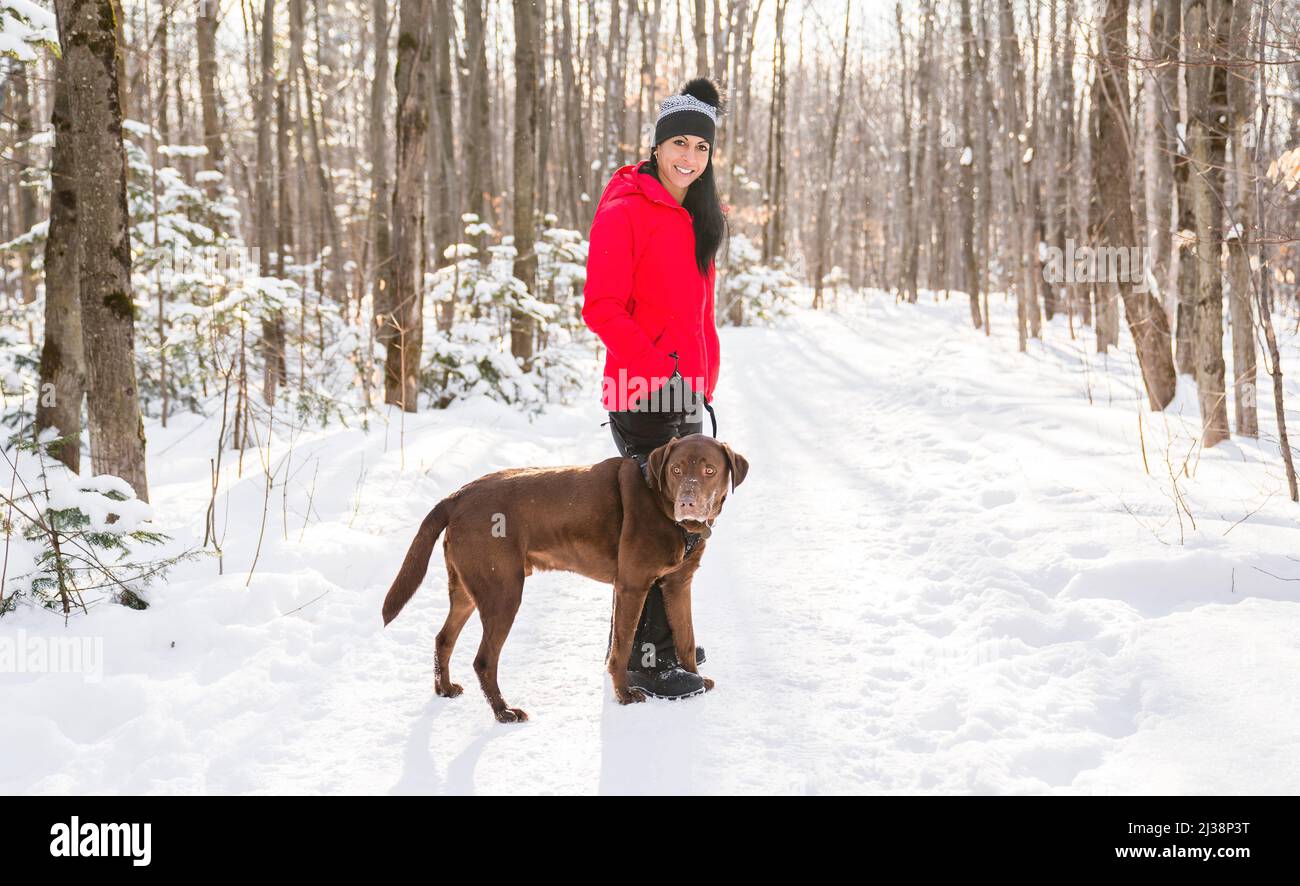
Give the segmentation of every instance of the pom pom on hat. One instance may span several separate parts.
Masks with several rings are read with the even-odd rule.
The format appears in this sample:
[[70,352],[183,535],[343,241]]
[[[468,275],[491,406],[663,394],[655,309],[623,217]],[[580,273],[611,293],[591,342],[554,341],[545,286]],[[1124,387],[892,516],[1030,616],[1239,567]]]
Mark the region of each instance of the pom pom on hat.
[[684,95],[690,95],[721,111],[721,100],[716,86],[707,78],[696,78],[687,83],[680,92]]

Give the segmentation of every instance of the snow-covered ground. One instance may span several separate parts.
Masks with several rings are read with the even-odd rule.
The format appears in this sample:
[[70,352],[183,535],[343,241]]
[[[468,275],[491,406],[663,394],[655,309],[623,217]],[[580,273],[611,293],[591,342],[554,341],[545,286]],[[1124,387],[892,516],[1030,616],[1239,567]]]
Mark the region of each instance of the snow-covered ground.
[[[251,450],[238,480],[231,460],[218,506],[226,556],[180,565],[143,612],[104,604],[70,622],[29,606],[0,619],[0,636],[30,643],[67,635],[101,641],[102,674],[0,674],[0,792],[404,793],[1300,792],[1300,507],[1288,501],[1276,445],[1237,440],[1200,452],[1195,392],[1183,379],[1173,409],[1153,416],[1136,390],[1131,345],[1104,361],[1058,317],[1024,356],[1015,352],[1014,309],[996,298],[993,340],[970,330],[962,300],[902,306],[879,294],[823,314],[801,309],[785,327],[722,330],[723,372],[716,400],[721,436],[751,461],[749,479],[730,497],[694,585],[695,625],[717,690],[689,701],[615,705],[603,667],[611,590],[567,573],[533,575],[501,661],[504,696],[533,717],[526,725],[496,724],[470,667],[480,632],[474,617],[461,637],[451,669],[467,692],[453,701],[432,695],[433,638],[447,610],[440,545],[424,586],[391,627],[381,628],[380,603],[420,520],[439,499],[482,473],[508,466],[589,463],[616,454],[594,394],[581,405],[554,409],[534,422],[486,400],[359,429],[306,430],[295,437],[285,485],[271,490],[259,560],[248,581],[263,515],[264,477]],[[182,547],[201,543],[216,428],[192,417],[149,428],[150,485],[157,523]],[[1285,329],[1292,440],[1300,436],[1300,342]],[[1260,410],[1265,435],[1275,430],[1270,400]],[[288,455],[287,437],[271,451],[274,463]]]

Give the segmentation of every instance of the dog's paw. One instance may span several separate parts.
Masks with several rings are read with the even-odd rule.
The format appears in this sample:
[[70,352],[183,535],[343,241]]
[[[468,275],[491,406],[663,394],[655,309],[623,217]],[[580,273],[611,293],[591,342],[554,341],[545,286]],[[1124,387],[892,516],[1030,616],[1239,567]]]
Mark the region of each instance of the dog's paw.
[[646,701],[646,695],[640,690],[630,688],[623,690],[615,689],[616,698],[619,704],[625,705],[633,703],[638,703]]
[[528,720],[528,715],[522,709],[516,708],[507,708],[495,713],[495,716],[498,722],[505,723],[524,722]]
[[706,692],[712,690],[715,686],[715,681],[711,679],[706,677],[702,677],[702,678]]
[[463,687],[459,684],[451,683],[445,691],[439,686],[435,685],[435,692],[437,695],[449,698],[454,698],[459,696],[464,692]]

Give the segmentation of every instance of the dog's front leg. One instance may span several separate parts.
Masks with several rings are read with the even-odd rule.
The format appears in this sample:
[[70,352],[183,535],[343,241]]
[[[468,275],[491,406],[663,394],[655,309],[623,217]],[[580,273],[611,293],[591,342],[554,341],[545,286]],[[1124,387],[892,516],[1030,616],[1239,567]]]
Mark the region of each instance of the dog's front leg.
[[[665,610],[672,633],[679,662],[685,670],[698,674],[691,602],[691,581],[694,569],[690,569],[686,574],[677,573],[666,576],[661,580]],[[715,685],[713,680],[704,676],[703,680],[706,690],[711,690]]]
[[613,640],[607,665],[612,679],[615,696],[620,704],[642,702],[646,699],[644,693],[629,686],[627,678],[627,663],[648,592],[652,582],[651,578],[627,580],[620,579],[615,581],[615,607],[613,631]]

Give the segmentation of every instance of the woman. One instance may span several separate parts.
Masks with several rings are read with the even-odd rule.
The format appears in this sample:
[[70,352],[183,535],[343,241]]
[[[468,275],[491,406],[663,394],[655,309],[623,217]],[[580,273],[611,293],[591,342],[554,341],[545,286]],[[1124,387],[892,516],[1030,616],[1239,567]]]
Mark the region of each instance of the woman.
[[[618,169],[604,190],[591,229],[582,318],[608,348],[601,397],[619,454],[636,459],[644,473],[649,453],[670,439],[703,431],[701,401],[708,412],[719,371],[719,344],[714,318],[714,258],[726,229],[714,177],[712,151],[720,109],[718,90],[709,80],[700,77],[660,105],[650,160]],[[703,679],[679,667],[658,582],[647,596],[628,667],[630,685],[656,697],[681,698],[704,692]]]

